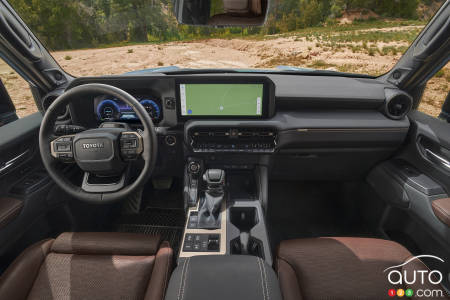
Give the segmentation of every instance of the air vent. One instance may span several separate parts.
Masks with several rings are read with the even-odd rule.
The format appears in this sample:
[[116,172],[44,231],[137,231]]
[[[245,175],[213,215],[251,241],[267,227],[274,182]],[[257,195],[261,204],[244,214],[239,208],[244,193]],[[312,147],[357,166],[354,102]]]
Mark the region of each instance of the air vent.
[[402,119],[408,114],[412,107],[412,98],[407,94],[403,92],[398,90],[386,89],[386,95],[385,114],[390,118],[396,120]]

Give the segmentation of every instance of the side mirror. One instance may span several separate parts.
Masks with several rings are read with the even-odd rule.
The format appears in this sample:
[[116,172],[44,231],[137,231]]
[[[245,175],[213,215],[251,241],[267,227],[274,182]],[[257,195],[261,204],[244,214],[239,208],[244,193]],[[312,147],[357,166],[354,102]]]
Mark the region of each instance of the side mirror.
[[269,6],[269,0],[175,0],[174,10],[179,24],[196,25],[217,26],[221,27],[234,26],[261,26],[265,24]]
[[439,118],[447,122],[448,123],[450,123],[450,92],[449,92],[443,105],[441,112],[439,116]]

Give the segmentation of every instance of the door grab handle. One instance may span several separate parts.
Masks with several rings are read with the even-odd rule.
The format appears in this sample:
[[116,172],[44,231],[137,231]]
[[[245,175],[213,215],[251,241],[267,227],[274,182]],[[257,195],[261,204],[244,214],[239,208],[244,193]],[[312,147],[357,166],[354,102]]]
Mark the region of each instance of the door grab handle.
[[0,168],[0,173],[4,173],[6,172],[13,167],[18,163],[20,163],[30,151],[29,149],[20,154],[8,161],[3,164]]
[[450,171],[450,162],[446,159],[436,154],[430,150],[429,149],[425,149],[425,152],[430,160],[433,162],[438,164],[445,168],[445,169]]

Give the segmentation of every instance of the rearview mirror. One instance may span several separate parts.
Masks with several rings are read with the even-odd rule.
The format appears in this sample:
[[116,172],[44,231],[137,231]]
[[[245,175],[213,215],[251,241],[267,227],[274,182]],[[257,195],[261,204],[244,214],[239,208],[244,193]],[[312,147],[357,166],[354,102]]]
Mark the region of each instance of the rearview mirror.
[[220,27],[231,26],[262,26],[265,22],[268,10],[269,0],[175,0],[175,4],[174,8],[177,19],[180,24],[195,25],[220,26]]

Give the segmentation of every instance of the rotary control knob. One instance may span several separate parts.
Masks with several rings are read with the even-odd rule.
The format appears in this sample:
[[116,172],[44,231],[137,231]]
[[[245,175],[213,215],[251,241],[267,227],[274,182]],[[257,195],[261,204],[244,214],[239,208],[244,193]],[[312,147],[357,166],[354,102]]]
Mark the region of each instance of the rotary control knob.
[[165,138],[165,143],[169,146],[171,147],[176,145],[177,141],[175,136],[173,135],[167,135]]
[[201,168],[199,163],[194,161],[193,161],[189,163],[188,167],[188,171],[192,174],[198,174],[200,172],[200,168]]

